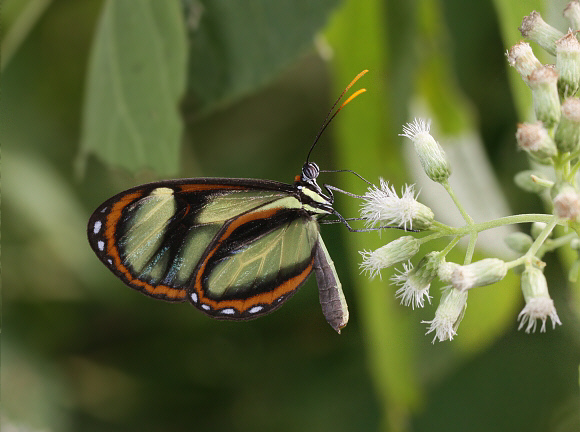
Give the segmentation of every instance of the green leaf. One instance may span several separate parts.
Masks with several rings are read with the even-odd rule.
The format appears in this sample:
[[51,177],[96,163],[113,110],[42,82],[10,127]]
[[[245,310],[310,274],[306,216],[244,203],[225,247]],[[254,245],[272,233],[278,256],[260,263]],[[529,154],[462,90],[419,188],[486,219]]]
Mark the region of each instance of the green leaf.
[[201,112],[207,112],[236,100],[271,81],[274,77],[311,46],[315,35],[325,24],[330,13],[339,2],[335,0],[320,0],[315,2],[308,0],[240,0],[236,1],[208,0],[203,2],[191,1],[187,8],[187,19],[190,43],[190,57],[188,89],[194,101],[194,110]]
[[118,0],[106,2],[94,39],[89,66],[84,108],[81,147],[77,168],[83,169],[87,156],[93,153],[105,162],[134,172],[144,168],[152,168],[165,176],[177,173],[182,126],[178,105],[185,88],[186,60],[186,40],[185,27],[179,2],[146,0],[136,1]]

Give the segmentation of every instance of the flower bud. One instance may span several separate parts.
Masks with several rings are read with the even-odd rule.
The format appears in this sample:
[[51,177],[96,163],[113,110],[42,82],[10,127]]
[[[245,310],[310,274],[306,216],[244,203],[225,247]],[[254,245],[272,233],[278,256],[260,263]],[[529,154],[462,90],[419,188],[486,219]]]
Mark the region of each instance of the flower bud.
[[451,281],[454,288],[460,291],[465,291],[475,287],[489,285],[499,281],[504,278],[507,273],[508,267],[504,261],[496,258],[487,258],[470,264],[455,267],[452,274]]
[[419,230],[425,230],[430,228],[434,219],[434,215],[430,208],[418,202],[416,198],[413,185],[406,185],[401,197],[400,198],[392,185],[380,178],[380,188],[373,186],[368,189],[363,198],[363,202],[361,210],[361,215],[371,227],[381,222],[388,225],[393,225],[407,229],[408,225],[410,229]]
[[533,238],[527,234],[520,232],[514,232],[505,237],[504,241],[510,249],[521,254],[525,254],[533,244]]
[[569,3],[566,7],[563,12],[563,16],[568,20],[570,24],[570,28],[574,30],[580,30],[580,3],[578,0],[574,0]]
[[557,85],[558,79],[558,74],[551,66],[544,66],[535,70],[529,77],[529,85],[532,90],[534,111],[537,119],[544,123],[544,127],[550,129],[560,120],[560,103]]
[[553,200],[554,214],[560,218],[569,220],[576,221],[580,215],[580,197],[573,186],[565,184],[557,188],[558,191]]
[[561,324],[552,300],[549,294],[546,280],[542,271],[534,267],[530,266],[523,271],[521,278],[521,286],[526,304],[518,316],[520,323],[518,330],[526,326],[526,333],[535,332],[537,321],[538,319],[542,321],[541,332],[545,332],[546,322],[548,316],[551,320],[554,329],[557,324]]
[[551,163],[551,158],[557,155],[557,149],[555,144],[548,132],[543,126],[541,122],[534,123],[522,123],[518,124],[518,128],[516,134],[516,138],[519,148],[525,151],[535,160],[541,163]]
[[433,344],[437,338],[439,341],[452,340],[457,333],[457,329],[464,315],[467,304],[467,291],[460,291],[451,287],[446,287],[443,291],[440,303],[435,314],[435,318],[431,321],[421,321],[430,325],[426,333],[435,332]]
[[556,56],[556,41],[562,37],[563,33],[546,23],[537,11],[532,11],[529,15],[524,18],[519,29],[523,37],[537,43],[549,53]]
[[515,68],[525,82],[528,83],[528,76],[536,69],[543,66],[535,56],[530,46],[527,42],[521,41],[509,50],[506,55],[510,65]]
[[556,69],[559,75],[558,84],[559,93],[563,99],[575,95],[580,85],[580,44],[574,32],[570,31],[563,37],[556,41]]
[[369,278],[374,278],[378,273],[380,276],[380,270],[401,262],[410,260],[419,250],[420,242],[412,236],[403,236],[374,251],[365,251],[359,252],[364,259],[360,266],[361,271],[369,273]]
[[422,166],[428,177],[432,180],[440,183],[446,181],[449,177],[451,173],[451,169],[443,149],[435,139],[429,133],[430,127],[430,123],[420,119],[415,119],[413,123],[407,123],[403,128],[403,134],[398,134],[404,136],[412,140],[420,160]]
[[555,133],[555,140],[558,150],[563,153],[566,152],[572,152],[579,149],[580,145],[580,99],[576,98],[569,98],[562,104],[561,111],[561,118]]

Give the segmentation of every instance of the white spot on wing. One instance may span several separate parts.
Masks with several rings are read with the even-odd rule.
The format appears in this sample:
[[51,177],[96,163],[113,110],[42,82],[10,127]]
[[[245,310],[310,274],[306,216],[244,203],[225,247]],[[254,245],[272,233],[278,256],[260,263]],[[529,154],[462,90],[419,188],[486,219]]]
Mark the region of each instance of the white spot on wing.
[[105,245],[104,241],[98,241],[97,244],[98,249],[101,251],[105,250],[104,249],[104,245]]
[[105,213],[107,209],[107,207],[104,207],[101,211],[101,213]]
[[197,303],[198,302],[198,298],[197,293],[195,293],[195,292],[191,294],[191,298],[194,303]]
[[112,259],[109,258],[107,261],[111,266],[113,263]]
[[210,310],[211,309],[209,305],[203,304],[201,304],[202,309],[206,310]]
[[259,305],[258,306],[254,306],[248,310],[250,314],[255,314],[255,313],[259,312],[264,309],[264,307]]
[[220,310],[220,314],[231,315],[235,314],[235,310],[232,308],[227,308]]
[[98,234],[101,228],[102,224],[100,220],[99,220],[97,221],[96,221],[93,228],[93,232],[94,234]]

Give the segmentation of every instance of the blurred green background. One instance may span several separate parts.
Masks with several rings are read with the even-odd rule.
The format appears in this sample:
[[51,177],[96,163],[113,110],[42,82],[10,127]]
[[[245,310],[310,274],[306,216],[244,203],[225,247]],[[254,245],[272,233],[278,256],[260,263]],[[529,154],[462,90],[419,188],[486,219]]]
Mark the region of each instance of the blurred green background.
[[[209,176],[263,178],[292,182],[333,100],[360,70],[371,70],[356,86],[369,89],[337,117],[311,156],[325,169],[351,168],[375,182],[381,175],[399,187],[406,181],[420,182],[399,134],[402,124],[417,114],[431,116],[442,144],[455,142],[456,151],[471,147],[469,176],[480,190],[467,190],[467,196],[493,191],[483,204],[486,208],[507,202],[513,212],[542,212],[541,201],[514,188],[512,175],[528,166],[524,156],[515,151],[515,124],[529,117],[530,95],[507,65],[503,52],[520,39],[517,29],[522,17],[535,9],[560,30],[568,28],[560,14],[566,2],[421,0],[401,2],[340,0],[146,1],[4,0],[2,7],[2,66],[0,114],[3,161],[3,249],[2,426],[5,431],[274,431],[580,431],[578,287],[566,283],[566,258],[548,257],[547,279],[563,325],[542,335],[518,332],[516,318],[523,304],[516,277],[474,291],[455,341],[433,344],[422,321],[433,318],[438,295],[431,306],[416,312],[399,305],[386,273],[372,283],[358,273],[359,250],[375,248],[401,233],[350,234],[343,226],[322,226],[323,236],[340,274],[352,320],[339,337],[323,319],[313,278],[280,311],[255,321],[236,323],[210,320],[188,305],[157,302],[126,287],[101,265],[86,241],[86,220],[97,205],[122,189],[159,178]],[[365,185],[349,174],[328,175],[321,180],[360,194]],[[350,198],[338,197],[337,207],[345,217],[356,216],[359,204]],[[421,199],[445,203],[441,190],[422,190]],[[497,179],[497,183],[479,181],[478,170]]]

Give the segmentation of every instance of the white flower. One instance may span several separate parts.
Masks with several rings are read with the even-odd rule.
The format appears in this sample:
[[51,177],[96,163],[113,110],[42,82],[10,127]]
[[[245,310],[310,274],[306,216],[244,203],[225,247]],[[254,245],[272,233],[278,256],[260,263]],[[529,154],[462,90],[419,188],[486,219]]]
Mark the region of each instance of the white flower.
[[502,260],[495,258],[487,258],[467,265],[459,266],[455,266],[451,275],[451,281],[453,286],[460,291],[464,291],[475,287],[487,285],[497,282],[504,278],[508,269],[506,263]]
[[368,225],[375,225],[382,220],[388,225],[394,225],[399,227],[422,230],[430,227],[434,218],[433,212],[427,207],[416,200],[414,185],[406,185],[402,192],[402,196],[399,197],[393,186],[381,178],[380,181],[380,188],[373,186],[365,193],[361,211],[361,216],[366,219]]
[[451,173],[451,169],[443,149],[435,139],[430,134],[430,121],[426,121],[422,119],[416,119],[411,123],[407,123],[403,128],[403,134],[398,134],[410,139],[413,143],[423,168],[428,177],[432,180],[440,183],[446,181],[449,177]]
[[361,271],[369,273],[369,277],[372,279],[378,275],[380,276],[380,270],[384,268],[389,267],[397,263],[410,260],[419,250],[420,242],[412,236],[403,236],[374,251],[363,251],[359,252],[364,259],[360,265]]
[[556,326],[556,324],[561,325],[561,323],[551,298],[543,297],[539,298],[531,298],[519,314],[518,319],[520,322],[518,329],[519,330],[526,326],[525,333],[535,332],[538,319],[542,321],[540,332],[546,332],[546,323],[548,316],[552,322],[553,330]]
[[399,136],[403,136],[408,138],[412,140],[415,140],[419,134],[424,133],[429,134],[430,130],[431,120],[426,120],[419,118],[420,119],[415,118],[413,122],[408,123],[403,126],[403,134],[399,134]]
[[525,333],[535,332],[538,319],[542,321],[540,332],[546,332],[546,323],[548,316],[552,322],[553,329],[558,325],[562,324],[558,316],[552,300],[553,299],[543,297],[541,298],[533,298],[528,301],[518,316],[518,321],[520,321],[519,330],[526,326]]
[[401,287],[396,292],[396,298],[401,298],[401,304],[407,306],[411,305],[412,308],[419,307],[424,307],[424,298],[426,298],[430,304],[432,298],[429,294],[430,284],[430,280],[423,277],[420,271],[418,271],[410,262],[407,264],[403,263],[403,271],[397,269],[397,273],[391,277],[392,283]]
[[538,320],[542,320],[540,331],[545,333],[547,317],[551,319],[554,329],[557,324],[562,325],[558,316],[552,299],[549,294],[545,277],[541,270],[531,266],[526,268],[522,274],[521,280],[522,288],[526,304],[518,316],[519,324],[518,331],[525,326],[526,333],[535,332]]
[[433,343],[439,338],[439,341],[452,340],[457,333],[456,331],[463,317],[467,304],[467,295],[468,291],[459,291],[449,286],[444,288],[443,294],[439,305],[436,311],[434,320],[422,322],[430,325],[426,333],[435,332]]

